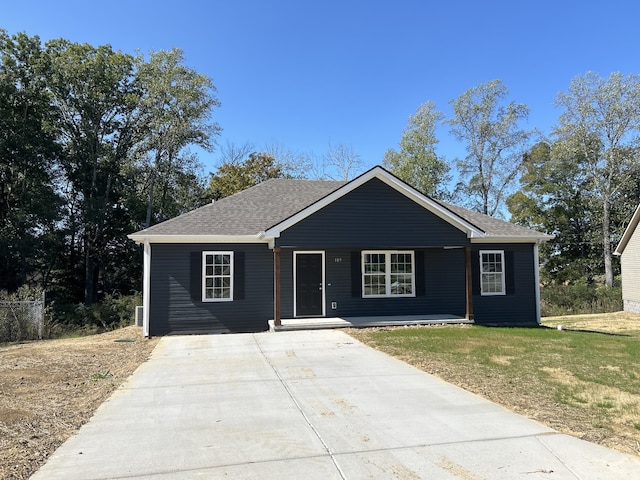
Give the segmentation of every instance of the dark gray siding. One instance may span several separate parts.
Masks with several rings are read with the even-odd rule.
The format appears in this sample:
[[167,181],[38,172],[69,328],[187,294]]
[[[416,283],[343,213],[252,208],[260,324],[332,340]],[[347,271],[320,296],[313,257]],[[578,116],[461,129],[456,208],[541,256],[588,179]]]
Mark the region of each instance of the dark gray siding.
[[[452,314],[464,317],[466,307],[464,249],[445,249],[441,248],[415,249],[416,275],[416,297],[388,298],[361,298],[360,249],[325,248],[326,302],[326,316],[350,317],[361,316]],[[490,244],[492,245],[473,245],[471,256],[473,268],[473,306],[476,323],[487,325],[537,325],[533,248],[532,244]],[[505,254],[507,296],[480,296],[479,277],[479,250],[503,250]],[[293,249],[283,248],[281,256],[282,300],[282,318],[293,317]],[[331,308],[332,301],[338,303],[335,310]],[[387,249],[397,249],[393,246]]]
[[[360,260],[361,250],[329,248],[325,250],[325,272],[326,316],[354,317],[358,316],[452,314],[463,316],[465,312],[464,249],[415,249],[416,275],[416,297],[388,298],[362,298],[361,287]],[[293,249],[283,249],[281,256],[282,300],[282,318],[293,317]],[[337,302],[336,310],[331,308],[332,302]]]
[[[488,325],[537,325],[537,316],[535,286],[535,272],[533,250],[534,246],[530,244],[493,244],[489,245],[474,245],[472,249],[473,277],[473,304],[476,323]],[[504,250],[505,254],[506,286],[507,294],[503,296],[484,296],[480,295],[479,276],[479,250]]]
[[276,240],[276,244],[281,246],[326,248],[330,247],[361,248],[387,248],[441,246],[457,246],[469,244],[466,234],[430,212],[378,179],[373,179],[281,233],[281,237]]
[[[268,319],[273,317],[273,254],[266,244],[151,244],[150,326],[150,335],[160,335],[184,333],[229,332],[248,332],[268,330]],[[201,302],[201,252],[210,251],[233,251],[235,263],[234,288],[234,300],[230,302]]]

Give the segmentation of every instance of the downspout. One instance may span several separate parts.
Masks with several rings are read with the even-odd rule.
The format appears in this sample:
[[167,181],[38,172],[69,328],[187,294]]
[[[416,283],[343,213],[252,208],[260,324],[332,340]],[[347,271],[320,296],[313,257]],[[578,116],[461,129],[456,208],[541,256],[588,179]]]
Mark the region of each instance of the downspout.
[[534,266],[534,277],[535,289],[536,311],[536,320],[539,326],[541,323],[541,307],[540,286],[539,263],[539,242],[534,244],[533,248]]
[[150,285],[151,263],[151,246],[148,239],[144,239],[143,269],[143,335],[149,338],[150,301]]

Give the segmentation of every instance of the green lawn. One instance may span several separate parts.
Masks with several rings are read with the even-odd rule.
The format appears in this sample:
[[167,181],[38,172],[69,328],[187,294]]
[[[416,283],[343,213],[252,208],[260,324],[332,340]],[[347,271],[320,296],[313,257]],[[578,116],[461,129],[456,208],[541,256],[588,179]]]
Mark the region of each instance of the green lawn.
[[353,336],[379,349],[510,408],[580,437],[617,447],[625,451],[638,451],[640,436],[640,315],[623,327],[610,332],[586,331],[599,322],[607,323],[605,316],[545,319],[546,328],[505,328],[470,326],[449,326],[351,330]]

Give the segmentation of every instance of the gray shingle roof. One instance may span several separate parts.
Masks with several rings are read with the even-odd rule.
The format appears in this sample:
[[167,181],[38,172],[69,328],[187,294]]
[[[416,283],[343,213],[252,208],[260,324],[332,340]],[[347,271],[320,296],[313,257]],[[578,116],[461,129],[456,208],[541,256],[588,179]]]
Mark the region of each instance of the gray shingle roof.
[[536,234],[542,237],[551,237],[536,231],[493,217],[474,211],[440,201],[435,200],[441,205],[481,230],[491,237],[531,237]]
[[270,179],[253,187],[199,208],[136,233],[138,235],[255,235],[269,228],[319,200],[346,183],[338,181],[322,181],[287,179]]
[[[134,237],[157,236],[214,236],[221,235],[232,236],[257,235],[280,223],[325,197],[349,182],[312,180],[284,179],[271,179],[253,187],[136,233]],[[545,240],[553,237],[498,219],[443,202],[433,200],[449,211],[453,217],[457,217],[472,225],[486,234],[486,238],[538,239]]]

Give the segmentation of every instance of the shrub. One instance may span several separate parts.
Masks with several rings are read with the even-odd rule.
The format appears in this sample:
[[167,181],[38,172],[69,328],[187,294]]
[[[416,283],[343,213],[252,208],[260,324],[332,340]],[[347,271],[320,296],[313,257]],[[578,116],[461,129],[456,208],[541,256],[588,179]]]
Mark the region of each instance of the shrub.
[[102,331],[112,330],[130,325],[134,322],[136,305],[140,305],[141,299],[139,294],[124,296],[111,295],[107,294],[100,302],[90,305],[79,304],[73,305],[55,305],[55,317],[60,327],[61,333],[92,334]]
[[46,337],[49,313],[41,302],[42,296],[42,292],[40,289],[23,286],[17,292],[10,294],[4,291],[0,291],[0,343],[30,340]]
[[541,310],[542,316],[554,316],[612,312],[623,310],[622,293],[620,286],[611,288],[601,285],[579,282],[571,285],[546,285],[541,288]]

